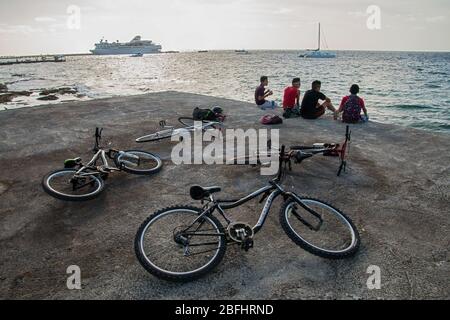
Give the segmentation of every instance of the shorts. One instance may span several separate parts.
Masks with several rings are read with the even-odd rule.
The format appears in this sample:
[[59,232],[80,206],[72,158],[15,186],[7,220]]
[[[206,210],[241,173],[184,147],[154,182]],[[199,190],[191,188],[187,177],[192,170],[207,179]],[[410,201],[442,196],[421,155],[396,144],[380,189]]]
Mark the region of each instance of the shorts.
[[324,115],[326,110],[324,106],[320,106],[320,107],[316,109],[315,113],[307,113],[301,112],[301,116],[305,119],[310,119],[312,120],[317,119]]
[[265,101],[265,103],[261,105],[257,105],[260,109],[265,110],[271,110],[269,109],[273,110],[277,108],[278,108],[278,104],[274,101]]

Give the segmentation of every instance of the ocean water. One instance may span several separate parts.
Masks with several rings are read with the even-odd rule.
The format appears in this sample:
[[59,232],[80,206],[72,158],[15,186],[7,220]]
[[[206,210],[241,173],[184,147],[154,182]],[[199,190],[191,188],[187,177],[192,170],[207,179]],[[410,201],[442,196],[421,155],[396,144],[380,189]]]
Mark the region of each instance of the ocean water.
[[260,75],[269,75],[270,82],[269,87],[275,92],[274,99],[281,103],[283,90],[294,77],[302,77],[302,93],[309,89],[312,81],[317,79],[322,81],[322,90],[337,105],[353,83],[358,83],[361,88],[360,96],[365,99],[371,120],[386,123],[392,123],[427,130],[450,133],[450,53],[361,52],[351,51],[338,52],[338,59],[303,59],[298,57],[299,51],[250,51],[250,55],[238,54],[233,51],[214,51],[206,53],[183,53],[148,55],[142,58],[134,58],[126,56],[90,56],[68,57],[67,62],[58,64],[51,63],[22,65],[0,66],[0,83],[7,83],[10,90],[32,90],[36,91],[31,97],[20,97],[7,104],[0,104],[0,110],[7,108],[32,107],[37,105],[50,103],[36,100],[40,89],[67,86],[76,87],[82,96],[68,95],[53,103],[60,103],[69,100],[83,100],[116,96],[130,95],[169,90],[173,90],[203,94],[252,102],[255,88],[259,83]]

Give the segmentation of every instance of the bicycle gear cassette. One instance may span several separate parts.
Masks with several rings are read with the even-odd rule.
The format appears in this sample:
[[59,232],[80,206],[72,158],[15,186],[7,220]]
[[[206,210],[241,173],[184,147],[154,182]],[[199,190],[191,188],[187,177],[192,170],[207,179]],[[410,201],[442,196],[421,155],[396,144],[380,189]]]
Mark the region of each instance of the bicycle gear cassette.
[[231,239],[236,242],[241,243],[247,240],[248,239],[252,239],[254,236],[254,231],[252,227],[249,224],[240,222],[236,222],[231,224],[228,226],[228,234]]

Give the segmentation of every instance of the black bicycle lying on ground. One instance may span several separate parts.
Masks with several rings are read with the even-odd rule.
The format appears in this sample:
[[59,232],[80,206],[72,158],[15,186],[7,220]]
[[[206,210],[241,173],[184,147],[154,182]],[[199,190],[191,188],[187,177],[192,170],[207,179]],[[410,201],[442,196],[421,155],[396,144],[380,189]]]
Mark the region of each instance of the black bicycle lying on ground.
[[[279,215],[281,225],[289,237],[298,245],[309,252],[318,256],[331,259],[340,259],[350,257],[358,251],[360,244],[360,236],[353,222],[343,212],[329,204],[317,199],[307,198],[285,190],[281,184],[287,165],[293,159],[299,163],[319,152],[310,153],[300,150],[292,150],[286,153],[283,145],[279,157],[279,175],[262,188],[239,200],[216,200],[214,195],[222,190],[219,186],[206,188],[198,186],[191,187],[190,193],[192,198],[206,204],[202,209],[184,205],[167,208],[154,213],[140,226],[135,239],[135,250],[138,260],[148,272],[160,278],[171,281],[186,282],[194,280],[205,275],[218,265],[225,255],[227,244],[238,244],[247,251],[254,246],[253,238],[263,227],[275,199],[282,195],[285,201]],[[257,223],[254,227],[246,223],[233,221],[224,210],[236,208],[262,195],[261,203],[267,200]],[[217,211],[225,220],[227,224],[226,229],[214,215]],[[322,154],[329,152],[329,148],[323,148]]]
[[[113,149],[106,150],[100,146],[103,129],[96,128],[95,139],[94,156],[87,165],[82,165],[82,158],[71,159],[64,161],[65,169],[55,171],[48,174],[43,178],[42,185],[44,190],[50,195],[58,199],[70,201],[81,201],[90,200],[96,197],[104,190],[105,182],[110,173],[122,171],[138,175],[151,175],[160,171],[163,164],[161,159],[157,156],[148,152],[136,150],[121,151]],[[108,158],[114,161],[115,166],[110,166],[107,159]]]

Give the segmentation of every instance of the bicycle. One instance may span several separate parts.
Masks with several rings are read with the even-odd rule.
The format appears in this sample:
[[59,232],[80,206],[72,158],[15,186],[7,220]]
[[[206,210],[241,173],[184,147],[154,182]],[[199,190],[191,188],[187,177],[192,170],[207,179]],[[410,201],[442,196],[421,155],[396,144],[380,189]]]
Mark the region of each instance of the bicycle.
[[[351,131],[349,125],[346,128],[345,140],[342,144],[332,143],[317,143],[311,146],[291,146],[289,150],[296,151],[302,151],[307,154],[311,154],[311,156],[318,154],[322,154],[327,157],[339,157],[340,161],[340,165],[337,174],[338,178],[342,173],[346,171],[348,164],[347,158],[349,154],[351,139]],[[271,157],[279,153],[261,152],[257,151],[251,156],[238,157],[231,160],[230,165],[237,165],[266,166],[270,164]],[[269,139],[268,144],[268,150],[270,150],[272,142]],[[288,163],[291,171],[291,163]]]
[[[247,251],[254,247],[254,237],[263,227],[275,199],[282,195],[285,201],[279,214],[281,226],[290,239],[305,250],[320,257],[332,259],[341,259],[353,256],[358,251],[360,244],[360,237],[357,229],[350,218],[332,205],[317,199],[301,196],[285,190],[281,184],[287,163],[294,159],[299,163],[315,155],[299,150],[286,151],[283,145],[279,157],[279,169],[277,177],[262,188],[238,200],[217,200],[214,195],[221,191],[221,187],[209,187],[193,186],[190,191],[191,198],[206,204],[201,208],[183,205],[166,208],[154,213],[143,222],[135,236],[135,251],[138,261],[150,274],[165,280],[177,282],[188,282],[198,279],[213,270],[223,259],[228,244],[240,245],[243,250]],[[226,214],[225,210],[236,208],[262,195],[261,203],[266,202],[256,225],[252,227],[247,223],[234,221]],[[215,215],[216,210],[226,222],[226,229]]]
[[[160,171],[163,165],[162,160],[157,156],[148,152],[136,150],[121,151],[113,149],[106,150],[100,146],[103,129],[96,128],[95,136],[94,157],[84,166],[81,158],[69,159],[64,162],[64,169],[51,172],[44,177],[42,181],[42,185],[45,192],[51,196],[61,200],[72,201],[84,201],[96,198],[104,189],[106,181],[110,173],[123,171],[131,174],[140,175],[151,175]],[[108,158],[114,161],[114,166],[110,166],[108,162]],[[100,166],[97,162],[101,162]]]
[[138,138],[136,140],[137,143],[155,142],[171,138],[172,137],[177,136],[183,139],[183,133],[188,132],[193,132],[197,130],[204,132],[211,129],[213,130],[217,129],[222,130],[223,128],[223,123],[218,121],[195,120],[192,118],[182,117],[177,120],[185,127],[180,128],[176,128],[173,126],[167,126],[167,122],[164,120],[160,121],[159,125],[163,130],[155,133]]

